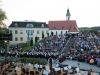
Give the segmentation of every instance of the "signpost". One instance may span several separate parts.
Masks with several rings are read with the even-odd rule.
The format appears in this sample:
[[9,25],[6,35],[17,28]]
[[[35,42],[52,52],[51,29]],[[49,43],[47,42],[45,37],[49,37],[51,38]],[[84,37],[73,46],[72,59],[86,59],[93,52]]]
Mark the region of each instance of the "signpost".
[[12,34],[0,34],[0,40],[7,40],[11,41],[12,39]]

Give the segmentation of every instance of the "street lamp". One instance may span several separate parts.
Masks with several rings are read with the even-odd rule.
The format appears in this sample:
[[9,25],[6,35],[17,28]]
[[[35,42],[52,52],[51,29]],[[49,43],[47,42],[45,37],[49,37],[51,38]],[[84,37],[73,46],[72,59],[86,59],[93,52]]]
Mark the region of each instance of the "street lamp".
[[5,39],[4,43],[6,44],[5,51],[5,61],[7,57],[7,41]]

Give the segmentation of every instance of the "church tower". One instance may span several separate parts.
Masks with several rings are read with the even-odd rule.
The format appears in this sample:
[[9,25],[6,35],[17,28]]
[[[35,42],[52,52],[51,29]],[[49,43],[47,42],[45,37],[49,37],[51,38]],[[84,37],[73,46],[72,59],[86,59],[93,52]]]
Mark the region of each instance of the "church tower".
[[70,20],[71,16],[70,12],[69,11],[69,7],[67,10],[66,16],[66,20]]

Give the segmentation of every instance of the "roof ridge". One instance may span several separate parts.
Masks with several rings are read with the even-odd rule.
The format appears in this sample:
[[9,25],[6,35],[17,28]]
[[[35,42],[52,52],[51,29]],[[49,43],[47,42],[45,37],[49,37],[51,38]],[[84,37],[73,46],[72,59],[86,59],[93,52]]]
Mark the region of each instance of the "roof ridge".
[[45,23],[47,22],[43,22],[33,21],[11,21],[14,22],[30,22],[41,23]]
[[[50,20],[53,21],[77,21],[75,20]],[[50,22],[49,20],[48,22]]]

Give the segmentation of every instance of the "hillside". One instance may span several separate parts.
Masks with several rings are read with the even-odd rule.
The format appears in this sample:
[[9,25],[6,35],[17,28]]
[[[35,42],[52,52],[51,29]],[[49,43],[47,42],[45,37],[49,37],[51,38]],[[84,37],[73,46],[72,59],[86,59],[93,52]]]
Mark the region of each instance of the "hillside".
[[82,27],[78,29],[80,30],[94,30],[99,31],[100,30],[100,26],[96,26],[98,27],[90,27],[92,28],[86,27]]

